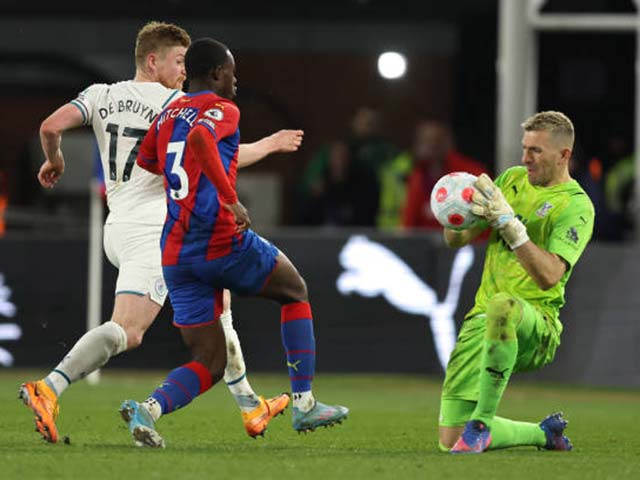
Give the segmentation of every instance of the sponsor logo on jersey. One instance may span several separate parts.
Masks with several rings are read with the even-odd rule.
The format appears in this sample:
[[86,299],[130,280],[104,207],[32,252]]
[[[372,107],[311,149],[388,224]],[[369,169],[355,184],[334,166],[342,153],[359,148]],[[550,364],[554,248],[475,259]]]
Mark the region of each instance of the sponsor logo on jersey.
[[575,227],[571,227],[567,232],[566,236],[568,240],[572,241],[572,242],[577,244],[579,240],[578,232],[577,231]]
[[539,217],[544,218],[553,206],[553,205],[548,202],[546,202],[535,212]]
[[204,115],[213,119],[217,121],[221,121],[224,117],[223,111],[221,109],[217,108],[213,108],[208,110],[204,112]]

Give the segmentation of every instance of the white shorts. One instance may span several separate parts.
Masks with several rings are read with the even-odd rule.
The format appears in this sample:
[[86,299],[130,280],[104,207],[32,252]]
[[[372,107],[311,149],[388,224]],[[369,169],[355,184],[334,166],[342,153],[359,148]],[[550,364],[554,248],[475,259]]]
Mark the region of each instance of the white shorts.
[[160,305],[164,304],[167,294],[167,290],[162,273],[160,241],[163,225],[117,224],[105,224],[103,240],[105,252],[109,260],[119,270],[115,294],[128,293],[143,296],[149,294],[151,299]]

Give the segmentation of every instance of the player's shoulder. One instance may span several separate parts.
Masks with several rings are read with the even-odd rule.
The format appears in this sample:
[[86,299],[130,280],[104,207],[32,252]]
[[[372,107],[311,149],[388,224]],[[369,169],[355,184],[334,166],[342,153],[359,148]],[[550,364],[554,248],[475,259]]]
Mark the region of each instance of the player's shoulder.
[[104,83],[95,83],[90,85],[81,91],[78,95],[79,99],[83,99],[93,95],[94,96],[98,94],[107,90],[110,86],[110,84]]
[[238,121],[240,113],[238,106],[233,101],[217,95],[213,93],[209,93],[202,99],[201,108],[201,116],[206,117],[218,122],[226,121]]
[[163,103],[163,107],[167,105],[173,100],[184,94],[179,90],[167,87],[158,82],[144,82],[132,80],[126,80],[112,84],[112,88],[117,90],[134,93],[138,96],[145,98],[150,97],[162,102]]
[[516,180],[520,180],[526,178],[527,174],[526,167],[518,165],[519,166],[514,166],[510,167],[504,171],[502,175],[510,179]]
[[568,198],[568,208],[577,210],[595,215],[595,208],[589,196],[578,182],[574,178],[570,181],[565,183],[564,193]]
[[231,100],[220,96],[214,93],[208,93],[203,96],[203,106],[210,108],[217,108],[223,111],[239,111],[238,106]]
[[550,187],[538,188],[538,191],[546,203],[557,207],[552,210],[552,218],[579,218],[586,224],[592,223],[595,216],[595,209],[591,200],[588,195],[576,180],[572,179],[570,181],[555,185]]
[[495,183],[501,188],[506,185],[513,184],[521,183],[527,180],[526,168],[522,166],[515,166],[508,168],[504,171],[496,178]]

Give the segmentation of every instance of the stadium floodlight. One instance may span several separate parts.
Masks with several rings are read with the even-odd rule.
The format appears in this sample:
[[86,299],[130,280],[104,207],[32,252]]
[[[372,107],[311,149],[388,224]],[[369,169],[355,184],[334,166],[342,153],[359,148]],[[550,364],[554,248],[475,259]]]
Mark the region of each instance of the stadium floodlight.
[[397,79],[403,77],[407,68],[407,61],[405,56],[398,52],[388,51],[381,54],[378,58],[378,71],[381,76],[386,79]]

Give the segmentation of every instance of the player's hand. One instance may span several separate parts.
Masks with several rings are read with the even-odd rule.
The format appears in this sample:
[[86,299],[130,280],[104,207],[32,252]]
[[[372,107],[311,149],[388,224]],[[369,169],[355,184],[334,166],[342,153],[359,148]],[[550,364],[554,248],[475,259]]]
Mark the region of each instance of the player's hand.
[[471,211],[476,215],[486,219],[492,227],[498,230],[502,236],[512,249],[514,249],[526,243],[529,239],[526,228],[519,219],[516,218],[513,209],[505,198],[502,192],[486,174],[481,174],[474,183],[475,190],[472,197],[472,202]]
[[509,221],[515,217],[513,209],[506,200],[500,189],[494,183],[489,176],[483,173],[478,177],[474,183],[475,190],[472,197],[473,204],[471,207],[472,212],[476,215],[486,219],[493,228],[499,229]]
[[58,151],[55,158],[46,160],[42,165],[38,173],[37,177],[41,185],[46,188],[53,188],[63,174],[64,173],[65,165],[64,159],[61,151]]
[[222,205],[228,210],[231,211],[234,216],[235,221],[236,225],[236,229],[237,233],[241,233],[245,231],[249,228],[251,224],[251,220],[247,211],[245,207],[244,207],[239,201],[233,204],[226,204]]
[[297,151],[302,143],[304,132],[303,130],[280,130],[269,137],[273,147],[273,152],[287,153]]

